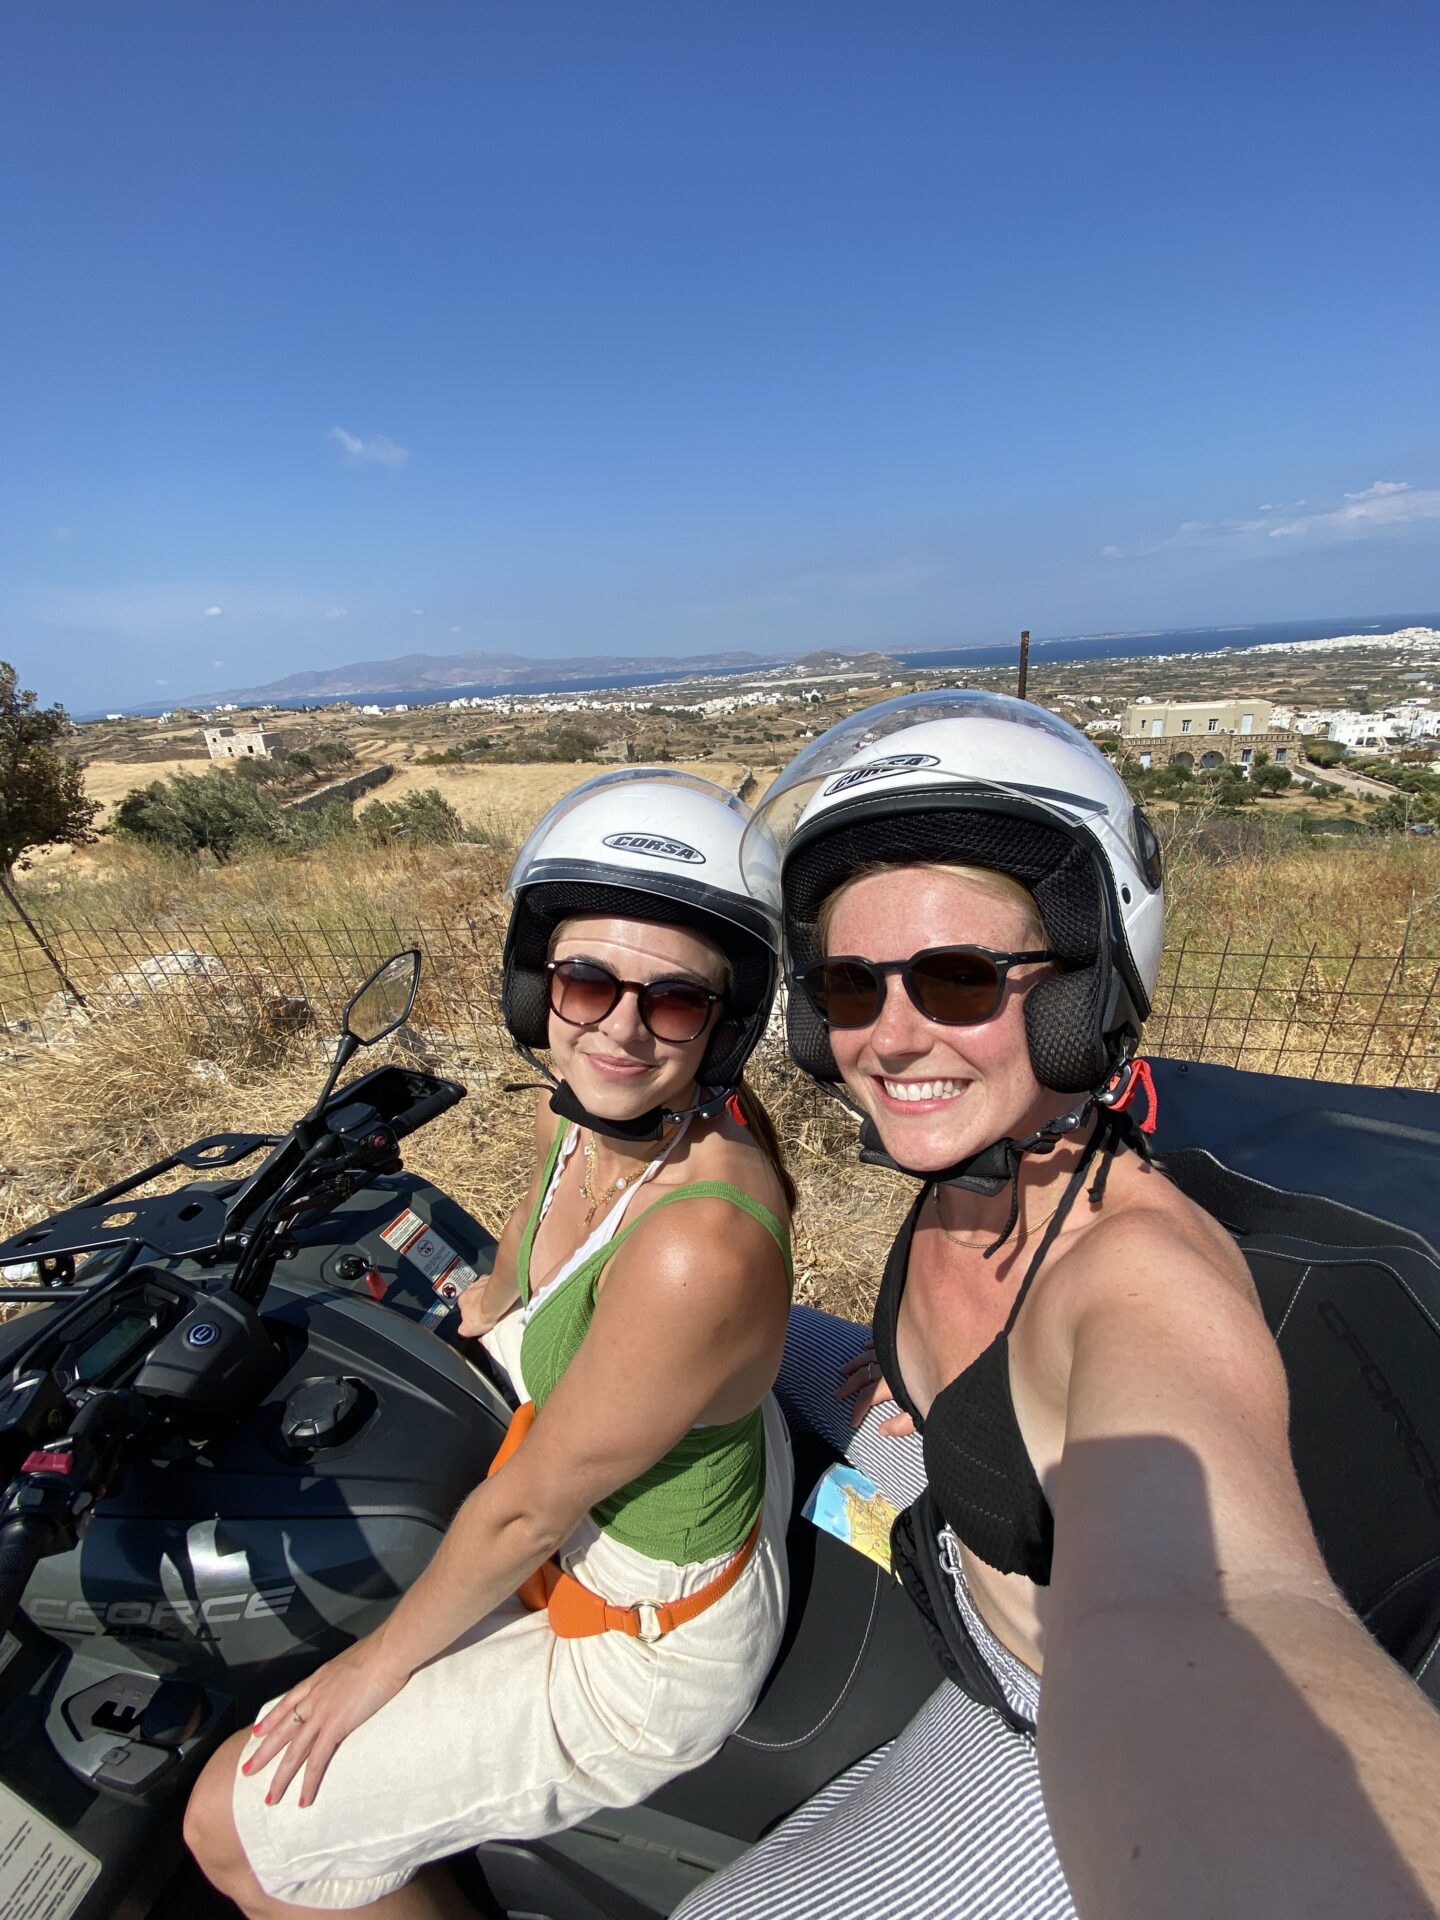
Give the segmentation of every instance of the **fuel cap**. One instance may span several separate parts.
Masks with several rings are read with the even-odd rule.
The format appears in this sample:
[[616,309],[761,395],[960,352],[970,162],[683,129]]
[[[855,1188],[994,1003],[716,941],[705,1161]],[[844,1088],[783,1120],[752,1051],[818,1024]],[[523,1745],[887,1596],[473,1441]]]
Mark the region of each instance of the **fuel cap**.
[[336,1375],[307,1380],[296,1387],[289,1396],[282,1416],[281,1431],[286,1444],[299,1451],[311,1452],[335,1445],[350,1437],[362,1423],[365,1411],[359,1382]]

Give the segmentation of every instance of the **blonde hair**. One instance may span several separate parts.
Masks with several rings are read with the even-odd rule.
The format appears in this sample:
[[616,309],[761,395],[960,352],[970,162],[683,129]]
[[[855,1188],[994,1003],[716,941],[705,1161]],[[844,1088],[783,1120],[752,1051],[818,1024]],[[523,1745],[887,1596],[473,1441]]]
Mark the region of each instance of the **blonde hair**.
[[858,882],[881,873],[914,867],[950,874],[1019,909],[1025,917],[1025,929],[1020,938],[1033,945],[1043,945],[1047,937],[1038,905],[1030,889],[1013,876],[994,869],[942,861],[895,860],[870,863],[850,874],[822,903],[818,916],[818,930],[822,949],[828,946],[830,929],[835,913],[848,890]]

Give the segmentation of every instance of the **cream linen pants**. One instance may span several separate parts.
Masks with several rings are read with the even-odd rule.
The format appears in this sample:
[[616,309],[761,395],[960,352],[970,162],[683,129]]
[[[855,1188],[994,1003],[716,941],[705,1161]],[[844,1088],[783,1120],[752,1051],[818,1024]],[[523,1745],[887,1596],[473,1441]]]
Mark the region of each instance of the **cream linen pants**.
[[[762,1527],[755,1551],[736,1585],[703,1614],[651,1645],[613,1631],[574,1641],[555,1637],[546,1617],[509,1600],[412,1677],[400,1693],[341,1744],[312,1806],[300,1809],[296,1782],[278,1807],[263,1804],[271,1768],[248,1778],[237,1770],[233,1808],[239,1834],[257,1878],[272,1898],[337,1911],[362,1906],[403,1885],[426,1863],[491,1839],[531,1839],[569,1826],[603,1808],[631,1805],[711,1756],[749,1713],[779,1646],[787,1599],[785,1540],[794,1483],[789,1436],[773,1396],[763,1407],[767,1468]],[[675,1600],[708,1583],[730,1556],[686,1566],[651,1559],[602,1534],[587,1517],[561,1551],[563,1565],[614,1604]],[[511,1313],[485,1341],[518,1385],[519,1314]]]

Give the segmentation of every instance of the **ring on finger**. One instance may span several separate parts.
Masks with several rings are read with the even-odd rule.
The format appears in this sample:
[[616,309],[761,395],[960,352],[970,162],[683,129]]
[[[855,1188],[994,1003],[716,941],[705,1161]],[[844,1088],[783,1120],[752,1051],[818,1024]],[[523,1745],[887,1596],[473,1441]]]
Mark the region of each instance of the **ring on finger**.
[[291,1718],[293,1722],[298,1725],[304,1725],[305,1719],[297,1707],[292,1710]]

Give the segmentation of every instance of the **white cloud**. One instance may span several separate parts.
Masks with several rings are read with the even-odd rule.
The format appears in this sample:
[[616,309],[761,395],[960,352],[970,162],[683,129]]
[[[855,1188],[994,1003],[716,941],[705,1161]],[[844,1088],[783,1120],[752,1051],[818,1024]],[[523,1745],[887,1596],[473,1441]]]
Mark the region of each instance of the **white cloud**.
[[[1363,501],[1409,491],[1409,482],[1375,481],[1370,487],[1358,492],[1345,494],[1345,499],[1353,501]],[[1299,505],[1306,504],[1300,501]]]
[[212,661],[212,668],[217,669],[223,668],[225,664],[224,660],[217,659]]
[[346,617],[348,609],[341,607],[332,607],[326,609],[324,616],[326,620],[337,620]]
[[223,609],[217,605],[211,605],[204,610],[204,617],[209,618],[221,617],[223,613]]
[[1311,513],[1293,521],[1270,529],[1270,537],[1324,542],[1370,536],[1393,527],[1440,520],[1440,489],[1411,489],[1407,483],[1378,482],[1359,493],[1345,495],[1348,505],[1328,511]]
[[459,634],[462,630],[461,626],[457,624],[451,626],[449,630],[452,635]]
[[51,528],[51,538],[57,541],[67,541],[74,538],[74,529],[68,526],[58,525]]
[[384,435],[358,436],[337,424],[330,429],[327,438],[340,449],[342,456],[347,462],[356,464],[370,463],[393,467],[404,466],[408,461],[410,452],[407,448]]
[[[1243,556],[1282,551],[1284,543],[1302,541],[1311,546],[1385,535],[1395,529],[1440,521],[1440,489],[1413,489],[1409,482],[1378,481],[1361,491],[1344,494],[1344,505],[1297,513],[1309,503],[1298,500],[1288,511],[1299,516],[1282,522],[1248,517],[1235,517],[1214,521],[1185,521],[1166,537],[1129,546],[1110,544],[1101,550],[1101,558],[1130,559],[1189,549],[1227,549]],[[1259,508],[1261,514],[1275,511],[1271,506]]]
[[412,608],[412,615],[423,618],[424,610],[420,608]]
[[1267,502],[1262,504],[1258,507],[1257,511],[1261,513],[1268,513],[1275,510],[1273,503]]

